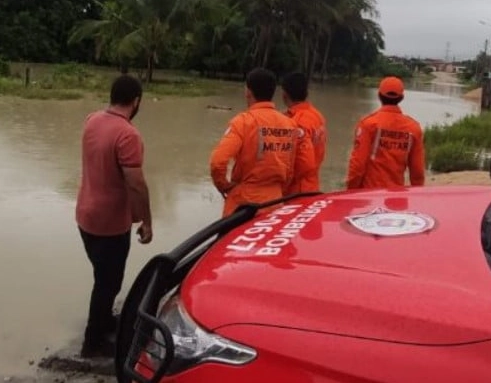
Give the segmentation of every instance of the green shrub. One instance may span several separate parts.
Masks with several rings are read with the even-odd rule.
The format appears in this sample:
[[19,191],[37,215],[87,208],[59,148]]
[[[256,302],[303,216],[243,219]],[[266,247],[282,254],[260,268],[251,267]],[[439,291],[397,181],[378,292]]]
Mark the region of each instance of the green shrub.
[[432,170],[439,172],[446,172],[470,170],[479,170],[479,160],[476,148],[468,145],[462,142],[444,142],[446,143],[440,144],[427,153],[429,162]]
[[383,57],[378,59],[371,69],[371,74],[376,77],[395,76],[402,78],[409,78],[413,76],[412,71],[405,65],[401,63],[393,62],[389,61],[387,58]]
[[405,66],[401,64],[395,63],[391,63],[386,66],[382,72],[383,77],[384,76],[396,76],[402,78],[407,78],[412,77],[412,72]]
[[425,132],[425,143],[427,150],[432,148],[433,146],[448,142],[463,142],[468,145],[479,148],[491,150],[491,113],[484,113],[477,116],[467,116],[451,125],[437,125],[429,127]]
[[428,128],[425,132],[424,137],[427,160],[428,165],[435,171],[444,172],[464,170],[475,170],[482,167],[482,154],[480,158],[479,153],[489,153],[491,150],[491,113],[482,113],[481,115],[469,116],[459,120],[451,125],[436,125]]

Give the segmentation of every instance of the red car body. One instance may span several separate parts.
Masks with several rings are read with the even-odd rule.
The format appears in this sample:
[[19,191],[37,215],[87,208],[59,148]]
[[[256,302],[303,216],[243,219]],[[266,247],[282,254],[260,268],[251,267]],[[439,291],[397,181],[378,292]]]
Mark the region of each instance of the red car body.
[[[269,215],[260,215],[232,230],[213,244],[182,281],[178,294],[182,306],[195,323],[206,331],[255,350],[255,358],[240,365],[216,362],[198,363],[161,379],[161,383],[222,382],[247,383],[408,382],[491,382],[491,273],[481,238],[483,217],[491,201],[491,189],[486,187],[428,187],[422,188],[334,193],[292,199]],[[413,234],[389,236],[368,234],[350,224],[345,218],[383,208],[395,212],[416,212],[432,218],[434,226]],[[152,375],[147,367],[137,366],[136,371],[150,379]],[[147,365],[152,363],[147,354],[141,352],[139,361]],[[397,221],[386,220],[383,224],[400,225]]]

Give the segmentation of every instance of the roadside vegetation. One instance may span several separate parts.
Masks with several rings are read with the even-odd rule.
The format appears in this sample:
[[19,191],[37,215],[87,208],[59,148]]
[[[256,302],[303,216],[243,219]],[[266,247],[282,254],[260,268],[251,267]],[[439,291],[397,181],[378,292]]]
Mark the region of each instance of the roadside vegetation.
[[462,84],[469,90],[477,88],[481,86],[483,78],[490,69],[489,64],[491,61],[491,56],[485,51],[481,51],[475,58],[471,60],[467,60],[460,63],[465,69],[463,72],[459,73],[459,79]]
[[[82,98],[89,93],[103,98],[107,98],[107,91],[113,78],[118,75],[117,71],[106,68],[95,67],[74,63],[56,64],[44,66],[42,71],[35,65],[17,65],[17,70],[12,71],[9,64],[3,60],[0,60],[0,95],[16,96],[29,99],[38,99],[73,100]],[[216,81],[207,80],[191,74],[182,74],[173,72],[158,77],[150,84],[144,84],[145,91],[153,97],[168,95],[183,96],[200,96],[213,95],[225,85]],[[28,76],[25,71],[26,67],[31,70]],[[137,77],[142,73],[135,73]]]
[[470,91],[477,88],[481,86],[481,82],[476,79],[475,75],[468,72],[464,73],[462,73],[458,75],[459,82],[463,85],[466,91]]
[[491,152],[491,111],[480,115],[472,116],[468,116],[450,125],[438,125],[430,127],[425,131],[425,143],[427,162],[430,169],[437,172],[446,172],[472,170],[477,170],[489,167],[489,155]]
[[242,80],[245,73],[255,66],[267,67],[280,75],[292,70],[301,69],[311,77],[322,80],[336,76],[356,77],[369,75],[384,49],[383,31],[378,23],[377,0],[314,0],[310,1],[270,0],[39,0],[5,0],[0,3],[0,55],[13,62],[59,63],[72,62],[115,67],[124,71],[128,68],[142,68],[144,81],[151,82],[156,80],[154,73],[156,69],[195,71],[203,77],[234,79]]
[[[88,66],[97,74],[96,66],[115,68],[113,72],[138,71],[143,82],[158,84],[148,87],[158,94],[201,95],[211,93],[212,83],[200,82],[198,78],[215,78],[242,81],[246,73],[253,67],[262,66],[272,70],[280,77],[285,73],[294,70],[303,70],[312,80],[353,80],[367,86],[376,86],[383,76],[394,75],[404,78],[416,76],[418,81],[431,81],[430,68],[418,58],[398,58],[394,61],[382,54],[385,45],[383,32],[378,22],[379,16],[376,0],[314,0],[310,1],[270,0],[1,0],[0,5],[0,56],[7,62],[64,64],[74,62]],[[40,98],[77,98],[95,86],[83,84],[75,90],[68,84],[61,86],[59,81],[49,88],[50,79],[33,78],[33,87],[21,89],[19,76],[7,77],[0,66],[1,92]],[[476,59],[463,63],[467,67],[466,76],[479,78],[489,57],[483,51]],[[157,76],[159,70],[179,72],[179,76]],[[104,78],[100,86],[108,85]]]
[[53,0],[2,0],[0,4],[0,57],[11,63],[49,63],[55,66],[43,79],[33,76],[29,87],[22,87],[23,73],[12,72],[10,76],[0,70],[1,82],[0,93],[37,98],[72,98],[83,97],[84,93],[108,88],[107,72],[102,73],[95,67],[114,68],[112,72],[137,73],[148,89],[158,95],[205,95],[214,93],[215,84],[203,80],[207,78],[243,81],[246,73],[255,66],[267,67],[280,76],[292,70],[302,70],[313,80],[322,82],[327,80],[356,81],[368,86],[376,86],[381,77],[392,74],[406,79],[421,71],[421,62],[415,59],[406,59],[402,62],[393,62],[382,54],[385,45],[383,32],[378,22],[379,15],[376,0],[323,0],[301,1],[279,0]]

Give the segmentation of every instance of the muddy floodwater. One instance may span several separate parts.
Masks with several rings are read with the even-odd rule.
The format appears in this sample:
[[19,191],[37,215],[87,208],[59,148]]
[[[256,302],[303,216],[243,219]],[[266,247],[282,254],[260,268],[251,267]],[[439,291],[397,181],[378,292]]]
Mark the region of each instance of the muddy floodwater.
[[[92,110],[104,107],[104,103],[95,99],[72,101],[37,101],[0,97],[0,210],[2,226],[0,233],[0,375],[29,374],[35,368],[28,365],[30,361],[37,361],[46,354],[79,342],[86,318],[92,280],[91,269],[84,253],[74,220],[75,199],[79,177],[80,137],[83,118]],[[141,130],[145,143],[145,169],[150,189],[154,223],[154,241],[145,247],[134,240],[128,264],[122,296],[126,293],[138,271],[151,256],[171,249],[182,240],[220,215],[222,200],[210,182],[208,171],[209,153],[227,126],[227,121],[244,106],[242,85],[230,86],[221,96],[198,98],[145,98],[135,123]],[[313,87],[310,97],[329,119],[329,141],[327,161],[322,170],[323,186],[326,191],[341,188],[352,138],[353,126],[358,118],[378,106],[376,89],[328,85]],[[452,121],[467,114],[478,112],[478,105],[459,98],[461,90],[458,86],[433,84],[419,87],[407,92],[406,99],[402,105],[404,110],[425,125]],[[208,109],[211,104],[231,107],[233,111]]]

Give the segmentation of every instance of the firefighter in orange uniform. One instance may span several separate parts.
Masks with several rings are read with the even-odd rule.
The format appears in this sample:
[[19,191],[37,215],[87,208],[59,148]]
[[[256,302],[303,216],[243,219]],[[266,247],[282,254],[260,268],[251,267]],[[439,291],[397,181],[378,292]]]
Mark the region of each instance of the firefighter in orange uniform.
[[293,180],[285,194],[290,194],[302,192],[314,192],[320,190],[320,168],[325,158],[327,135],[326,120],[322,114],[307,100],[308,94],[308,82],[307,77],[302,73],[296,72],[285,76],[282,83],[283,95],[283,100],[288,109],[286,115],[293,119],[297,124],[305,133],[307,141],[303,147],[307,145],[311,147],[304,149],[313,151],[312,162],[307,166],[303,166],[304,172],[296,165]]
[[[223,216],[227,216],[234,212],[237,207],[246,203],[260,203],[282,197],[283,191],[291,182],[297,146],[301,132],[296,126],[295,122],[275,109],[275,105],[272,101],[276,88],[276,81],[274,73],[262,68],[253,69],[247,76],[245,95],[248,106],[247,110],[237,115],[230,121],[229,126],[222,138],[211,154],[210,164],[211,176],[214,184],[218,190],[225,198]],[[230,180],[226,177],[230,160],[235,162]]]
[[405,185],[405,171],[409,168],[410,185],[415,186],[424,185],[425,177],[425,159],[423,139],[423,132],[418,122],[408,116],[404,115],[398,105],[404,99],[404,84],[398,77],[386,77],[381,82],[379,88],[379,98],[382,104],[381,108],[360,120],[355,131],[355,140],[350,159],[347,180],[347,189],[370,188],[385,188]]

